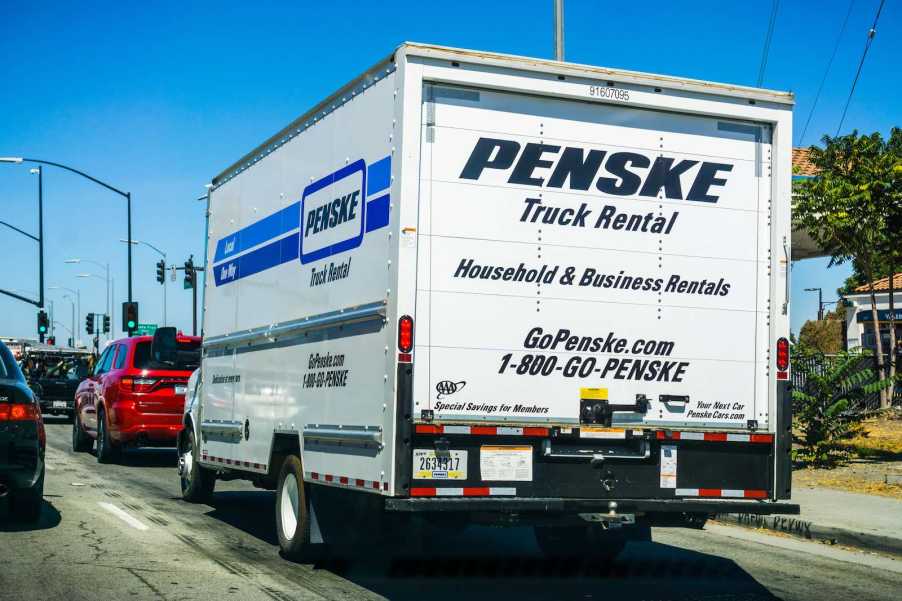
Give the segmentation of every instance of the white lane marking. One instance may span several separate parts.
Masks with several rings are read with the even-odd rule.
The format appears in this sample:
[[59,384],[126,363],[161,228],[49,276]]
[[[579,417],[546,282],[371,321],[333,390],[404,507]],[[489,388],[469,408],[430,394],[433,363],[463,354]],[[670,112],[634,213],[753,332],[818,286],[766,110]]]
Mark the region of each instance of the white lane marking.
[[108,502],[98,502],[99,506],[108,511],[125,522],[130,526],[138,530],[143,531],[149,530],[147,526],[120,508]]

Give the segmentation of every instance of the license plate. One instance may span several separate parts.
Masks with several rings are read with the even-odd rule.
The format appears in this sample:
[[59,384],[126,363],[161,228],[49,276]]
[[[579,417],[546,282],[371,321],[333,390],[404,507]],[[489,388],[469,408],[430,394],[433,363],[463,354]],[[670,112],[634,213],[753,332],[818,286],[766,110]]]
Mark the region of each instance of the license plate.
[[65,401],[56,400],[52,402],[52,407],[55,408],[63,408],[63,409],[67,408],[67,402]]
[[415,449],[413,454],[414,466],[414,479],[448,480],[467,480],[467,451],[450,450],[448,454],[437,455],[436,451],[432,449]]
[[174,389],[175,390],[175,394],[179,394],[182,395],[186,394],[187,386],[183,385],[176,385]]

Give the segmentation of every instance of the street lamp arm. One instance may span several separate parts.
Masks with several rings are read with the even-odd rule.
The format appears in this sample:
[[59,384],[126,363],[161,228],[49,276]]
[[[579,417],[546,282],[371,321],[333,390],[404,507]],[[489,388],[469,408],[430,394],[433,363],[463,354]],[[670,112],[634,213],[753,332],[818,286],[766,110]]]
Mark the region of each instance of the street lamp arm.
[[166,257],[166,253],[161,250],[150,243],[145,241],[141,241],[141,242],[154,250],[158,253],[165,259]]
[[86,178],[124,197],[128,198],[129,194],[86,173],[74,168],[58,163],[44,160],[29,158],[23,158],[22,161],[52,166],[66,170]]
[[39,238],[31,234],[4,221],[0,220],[0,224],[4,225],[34,240],[39,242],[40,240]]

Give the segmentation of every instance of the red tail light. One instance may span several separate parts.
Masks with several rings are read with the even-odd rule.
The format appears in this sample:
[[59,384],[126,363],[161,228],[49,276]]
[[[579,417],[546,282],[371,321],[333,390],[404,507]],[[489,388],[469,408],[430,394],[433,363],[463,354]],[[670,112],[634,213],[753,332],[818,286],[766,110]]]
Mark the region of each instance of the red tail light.
[[36,421],[40,419],[40,413],[37,407],[33,403],[13,404],[4,403],[0,405],[0,421]]
[[406,315],[399,318],[398,341],[398,348],[401,353],[409,353],[412,351],[413,341],[413,320],[411,316]]
[[788,371],[790,359],[789,341],[785,338],[779,338],[776,347],[776,366],[778,371],[777,376],[778,379],[783,380],[788,379]]
[[120,388],[132,392],[151,392],[156,387],[158,380],[154,378],[143,378],[123,377],[120,381]]

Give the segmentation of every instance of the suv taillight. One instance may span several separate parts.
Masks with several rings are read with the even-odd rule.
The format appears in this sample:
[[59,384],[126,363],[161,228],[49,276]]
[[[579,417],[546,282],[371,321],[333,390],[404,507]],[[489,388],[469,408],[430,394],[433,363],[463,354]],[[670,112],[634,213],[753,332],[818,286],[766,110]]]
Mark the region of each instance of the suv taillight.
[[151,392],[157,384],[158,380],[154,378],[145,378],[123,377],[120,381],[120,388],[121,388],[127,391],[143,393],[141,392]]

